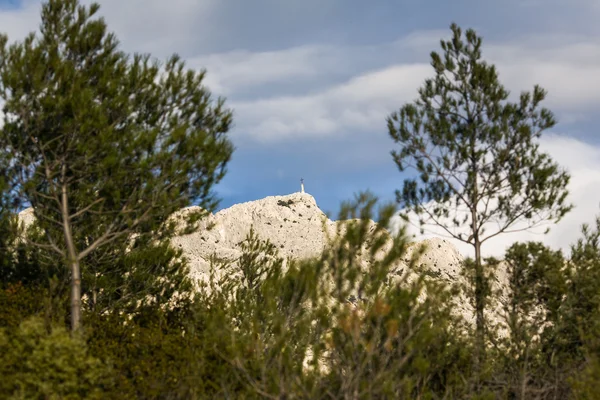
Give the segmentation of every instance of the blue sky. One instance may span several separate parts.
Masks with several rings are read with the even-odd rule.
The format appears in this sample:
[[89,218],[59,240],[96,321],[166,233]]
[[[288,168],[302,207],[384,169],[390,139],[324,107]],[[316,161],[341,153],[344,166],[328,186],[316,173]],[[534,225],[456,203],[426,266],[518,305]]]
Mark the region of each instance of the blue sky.
[[[375,0],[371,1],[345,0],[100,0],[101,12],[128,52],[148,52],[162,59],[176,52],[183,56],[191,67],[208,69],[207,84],[214,94],[226,97],[235,114],[235,126],[230,135],[237,149],[224,180],[217,188],[224,207],[241,202],[298,191],[300,177],[321,208],[335,214],[341,202],[368,188],[384,200],[392,200],[403,179],[389,153],[395,147],[387,132],[385,117],[416,97],[418,86],[434,73],[429,64],[429,52],[439,49],[439,39],[449,37],[451,21],[466,29],[472,27],[484,38],[483,57],[499,66],[500,79],[514,95],[538,83],[550,91],[546,105],[556,113],[560,123],[542,139],[542,147],[573,174],[571,200],[577,208],[546,237],[523,234],[496,241],[498,250],[514,240],[541,239],[553,247],[565,247],[577,234],[580,223],[589,222],[600,210],[600,118],[597,113],[600,99],[600,0],[455,0]],[[37,28],[39,21],[39,1],[0,0],[0,29],[16,39]]]

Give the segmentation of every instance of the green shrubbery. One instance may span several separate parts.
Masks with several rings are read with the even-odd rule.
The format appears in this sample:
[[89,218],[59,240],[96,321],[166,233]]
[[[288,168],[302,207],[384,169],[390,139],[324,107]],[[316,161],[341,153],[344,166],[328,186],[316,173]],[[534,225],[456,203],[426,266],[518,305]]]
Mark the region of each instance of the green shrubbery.
[[[598,230],[589,230],[575,246],[569,259],[536,243],[516,244],[506,254],[510,275],[510,293],[505,305],[508,335],[497,335],[490,325],[487,342],[489,350],[484,367],[478,374],[473,367],[475,343],[473,332],[464,330],[463,320],[452,314],[449,290],[425,275],[410,282],[389,280],[389,267],[404,256],[407,240],[401,233],[385,256],[376,255],[377,248],[390,236],[381,227],[371,232],[368,220],[373,217],[375,200],[361,195],[354,204],[345,206],[340,218],[362,217],[347,224],[342,236],[333,239],[328,249],[318,259],[295,261],[279,258],[276,248],[251,233],[243,244],[244,253],[237,264],[214,264],[210,280],[191,297],[171,293],[136,308],[105,304],[98,313],[90,302],[84,313],[85,330],[71,337],[65,330],[67,319],[62,315],[62,324],[46,318],[50,292],[18,283],[5,284],[0,296],[2,315],[2,397],[25,398],[330,398],[595,398],[598,374],[598,304],[599,268]],[[179,269],[166,271],[166,275],[185,271],[185,264],[174,262],[180,254],[166,251],[162,260],[153,249],[125,261],[132,269],[170,262]],[[357,261],[363,242],[373,243],[369,270]],[[145,295],[156,292],[122,282],[120,287]],[[379,226],[385,226],[393,209],[383,208]],[[63,298],[64,309],[68,313],[67,298]],[[191,293],[191,285],[180,286]],[[426,291],[428,296],[418,299]]]
[[3,398],[16,399],[78,399],[82,398],[99,399],[104,398],[106,389],[111,389],[112,369],[95,356],[90,354],[85,341],[79,337],[72,337],[64,326],[52,326],[49,331],[41,318],[31,317],[21,322],[17,328],[0,330],[0,387],[0,394]]
[[[462,203],[470,212],[464,220],[454,217],[450,228],[469,227],[472,235],[456,234],[456,238],[474,246],[476,259],[463,262],[465,287],[447,287],[413,261],[400,277],[391,268],[406,256],[407,238],[403,231],[393,237],[385,230],[396,211],[393,206],[381,207],[374,227],[376,200],[365,193],[341,208],[339,229],[319,258],[285,261],[274,246],[249,232],[240,258],[232,263],[214,256],[208,281],[194,285],[181,251],[169,246],[176,229],[169,216],[193,202],[209,210],[217,204],[211,188],[222,178],[233,149],[226,135],[233,118],[222,100],[212,102],[201,72],[187,71],[177,55],[161,66],[140,55],[128,59],[101,19],[93,19],[99,5],[81,6],[77,0],[50,0],[43,4],[41,40],[29,35],[23,42],[11,44],[0,34],[0,95],[4,105],[0,152],[0,399],[211,399],[215,398],[326,399],[598,399],[600,374],[600,219],[574,244],[568,257],[539,243],[516,243],[505,254],[509,283],[503,296],[496,296],[492,280],[500,262],[481,258],[483,238],[483,223],[504,218],[501,234],[518,219],[551,220],[560,219],[571,207],[565,203],[568,175],[539,150],[533,139],[555,122],[549,110],[534,111],[546,93],[538,87],[515,103],[505,103],[508,93],[500,86],[495,69],[481,60],[481,39],[469,29],[463,42],[461,30],[453,24],[454,39],[442,44],[446,56],[431,55],[436,74],[420,91],[421,99],[389,117],[390,134],[402,147],[394,156],[401,169],[414,157],[423,187],[409,179],[398,197],[407,210],[427,213],[438,224]],[[458,293],[470,300],[475,312],[476,328],[457,316],[452,307]],[[34,206],[36,221],[25,233],[17,225],[16,213],[24,205]],[[190,233],[205,212],[197,208],[183,232]],[[502,312],[500,322],[485,317],[495,307]],[[437,110],[431,103],[441,95],[444,101]]]

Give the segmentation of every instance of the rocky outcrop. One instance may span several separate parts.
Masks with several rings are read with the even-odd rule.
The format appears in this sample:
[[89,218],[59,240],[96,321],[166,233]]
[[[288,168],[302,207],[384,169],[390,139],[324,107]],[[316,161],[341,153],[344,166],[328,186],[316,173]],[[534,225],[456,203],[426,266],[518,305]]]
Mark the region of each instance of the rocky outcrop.
[[[301,259],[319,256],[328,244],[328,236],[335,235],[338,224],[330,219],[319,209],[315,200],[309,193],[295,193],[284,196],[271,196],[259,200],[238,204],[210,215],[200,221],[198,230],[190,234],[181,234],[172,239],[172,244],[182,249],[184,256],[189,260],[191,277],[196,280],[203,280],[208,277],[211,257],[235,263],[242,253],[242,244],[252,227],[259,238],[268,240],[276,246],[281,256],[285,258]],[[423,244],[427,249],[418,260],[418,265],[427,271],[427,275],[450,284],[463,283],[464,279],[461,274],[462,256],[450,242],[440,238],[433,238],[410,244],[404,257],[392,270],[393,278],[405,274],[409,274],[408,265],[412,256]],[[456,311],[468,320],[472,320],[473,313],[464,296],[459,296],[455,301]],[[175,213],[172,217],[183,225],[188,213],[199,210],[193,206]],[[33,221],[33,214],[29,208],[19,214],[20,219],[27,225]],[[379,253],[384,254],[392,244],[391,236],[389,241]],[[500,274],[499,286],[505,286],[505,278]]]
[[[317,206],[314,198],[310,194],[296,193],[286,196],[272,196],[259,200],[238,204],[208,216],[200,222],[200,229],[195,233],[175,237],[172,242],[177,247],[182,248],[190,263],[191,274],[198,279],[208,273],[210,257],[215,253],[219,259],[233,261],[241,255],[241,245],[252,227],[260,239],[267,239],[277,247],[281,256],[300,259],[318,255],[324,249],[326,238],[323,226],[325,215]],[[184,220],[186,214],[194,209],[183,209],[174,215],[175,219]],[[326,225],[333,233],[336,224],[329,220]]]
[[[281,256],[286,258],[299,259],[319,256],[327,244],[327,234],[332,235],[336,232],[337,223],[328,219],[326,215],[319,209],[314,198],[308,193],[294,193],[286,196],[271,196],[259,200],[238,204],[210,215],[201,222],[200,229],[194,233],[175,237],[172,242],[176,246],[182,249],[189,261],[192,277],[196,279],[206,279],[210,266],[210,259],[214,255],[219,259],[234,262],[241,254],[241,245],[252,227],[260,239],[267,239],[277,247]],[[406,274],[411,257],[423,244],[427,249],[417,262],[432,279],[438,279],[450,284],[463,282],[461,271],[462,256],[450,242],[440,238],[432,238],[423,241],[411,243],[403,260],[391,270],[395,277]],[[470,321],[473,314],[465,297],[461,296],[455,300],[456,311]],[[194,209],[183,209],[172,217],[183,222],[186,214]],[[392,244],[391,239],[380,253],[385,253]]]
[[34,211],[33,213],[33,208],[30,207],[22,211],[18,214],[18,218],[21,224],[26,228],[30,226],[35,220]]
[[[268,240],[276,246],[283,257],[297,259],[315,257],[321,254],[327,244],[327,233],[332,236],[336,231],[336,222],[330,220],[318,207],[315,200],[309,193],[295,193],[287,196],[271,196],[259,200],[238,204],[210,215],[201,222],[200,229],[194,233],[173,238],[173,244],[183,250],[190,263],[192,274],[196,277],[201,277],[208,273],[211,255],[216,254],[219,259],[234,261],[241,255],[241,244],[252,227],[260,239]],[[418,262],[430,270],[430,275],[449,282],[455,282],[459,277],[462,258],[454,246],[444,239],[434,238],[410,244],[405,259],[407,263],[414,252],[420,245],[425,245],[428,249]],[[174,218],[183,221],[192,208],[175,213]],[[397,265],[396,272],[406,265]]]

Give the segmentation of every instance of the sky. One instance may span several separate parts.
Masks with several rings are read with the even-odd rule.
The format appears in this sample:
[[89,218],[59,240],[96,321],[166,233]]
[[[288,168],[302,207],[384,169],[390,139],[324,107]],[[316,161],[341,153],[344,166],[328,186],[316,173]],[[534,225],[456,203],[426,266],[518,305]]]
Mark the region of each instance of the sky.
[[[571,173],[570,200],[576,207],[546,236],[537,232],[506,235],[490,241],[483,254],[498,255],[514,241],[539,240],[556,249],[566,249],[579,235],[581,223],[591,223],[600,212],[600,114],[600,23],[600,0],[408,0],[120,0],[99,0],[100,12],[127,52],[148,53],[162,60],[174,53],[181,55],[191,69],[207,69],[206,84],[215,96],[223,96],[234,113],[235,125],[229,135],[236,148],[225,179],[215,188],[221,200],[220,208],[273,195],[283,195],[299,191],[300,178],[304,178],[306,191],[314,196],[320,208],[335,217],[341,202],[367,189],[384,201],[394,201],[394,191],[401,188],[405,175],[399,172],[389,153],[396,148],[387,131],[385,117],[417,97],[417,88],[434,73],[428,59],[431,51],[440,51],[439,40],[450,38],[450,23],[455,22],[464,29],[473,28],[483,39],[483,58],[497,66],[501,81],[514,97],[538,83],[549,91],[545,105],[557,115],[558,124],[542,136],[540,147]],[[16,41],[39,27],[39,0],[0,0],[0,30]],[[469,255],[469,247],[458,246],[462,252]]]

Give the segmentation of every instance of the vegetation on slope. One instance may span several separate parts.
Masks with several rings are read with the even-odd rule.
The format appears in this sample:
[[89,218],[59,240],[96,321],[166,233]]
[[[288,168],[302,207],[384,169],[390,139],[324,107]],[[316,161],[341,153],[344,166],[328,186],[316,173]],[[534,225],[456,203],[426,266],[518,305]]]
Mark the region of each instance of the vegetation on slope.
[[[4,103],[4,121],[0,136],[0,397],[15,399],[137,398],[142,399],[266,398],[279,399],[594,399],[600,390],[600,217],[575,241],[568,257],[539,243],[516,243],[506,253],[510,284],[501,305],[504,321],[496,325],[481,317],[474,328],[453,313],[450,300],[457,292],[423,273],[413,280],[390,279],[390,267],[406,256],[407,238],[403,230],[393,237],[393,245],[380,254],[390,237],[385,228],[397,210],[391,205],[376,210],[377,200],[365,193],[341,207],[339,232],[318,257],[284,263],[275,246],[250,232],[237,263],[213,261],[210,281],[196,291],[189,277],[186,261],[168,244],[174,228],[165,222],[173,211],[198,200],[208,209],[216,203],[210,189],[220,178],[233,149],[225,135],[232,119],[221,101],[212,104],[202,82],[203,73],[187,72],[177,57],[161,68],[143,57],[125,57],[101,19],[93,19],[98,5],[83,7],[75,0],[49,0],[43,5],[42,35],[8,46],[6,37],[0,39],[0,94]],[[439,156],[444,167],[466,160],[478,171],[466,171],[466,203],[482,200],[477,174],[489,174],[489,184],[501,192],[506,179],[511,195],[523,190],[535,197],[515,205],[500,193],[495,216],[528,218],[527,210],[548,211],[550,219],[557,219],[570,208],[564,203],[568,176],[536,151],[531,125],[522,125],[519,117],[544,97],[540,88],[518,105],[497,105],[481,100],[484,93],[499,101],[504,99],[492,69],[478,62],[480,41],[472,30],[467,32],[468,47],[461,44],[460,30],[453,25],[454,39],[444,50],[468,56],[453,67],[452,61],[432,56],[438,79],[425,84],[421,103],[404,108],[394,122],[419,124],[418,116],[429,118],[428,133],[436,144],[449,142],[437,129],[464,139],[454,161]],[[443,118],[459,100],[448,96],[446,105],[435,111],[426,98],[451,90],[438,74],[456,69],[463,74],[462,94],[495,110],[494,118],[465,124]],[[492,153],[507,158],[503,133],[498,128],[511,128],[523,139],[522,163],[544,160],[531,183],[510,178],[516,171],[486,170],[486,158],[473,143],[483,139]],[[415,181],[408,181],[400,199],[418,210],[461,193],[439,182],[430,164],[417,161],[425,191],[417,191]],[[470,285],[462,290],[472,296],[478,316],[498,300],[487,284],[498,262],[480,258],[463,263]],[[418,157],[421,131],[400,127],[397,141],[409,143],[402,155]],[[16,211],[29,202],[37,219],[25,234],[16,224]],[[477,248],[483,241],[475,217],[471,241]],[[552,116],[544,111],[539,114],[538,128],[551,126]],[[443,203],[432,216],[448,214]],[[368,258],[368,269],[356,260]]]

